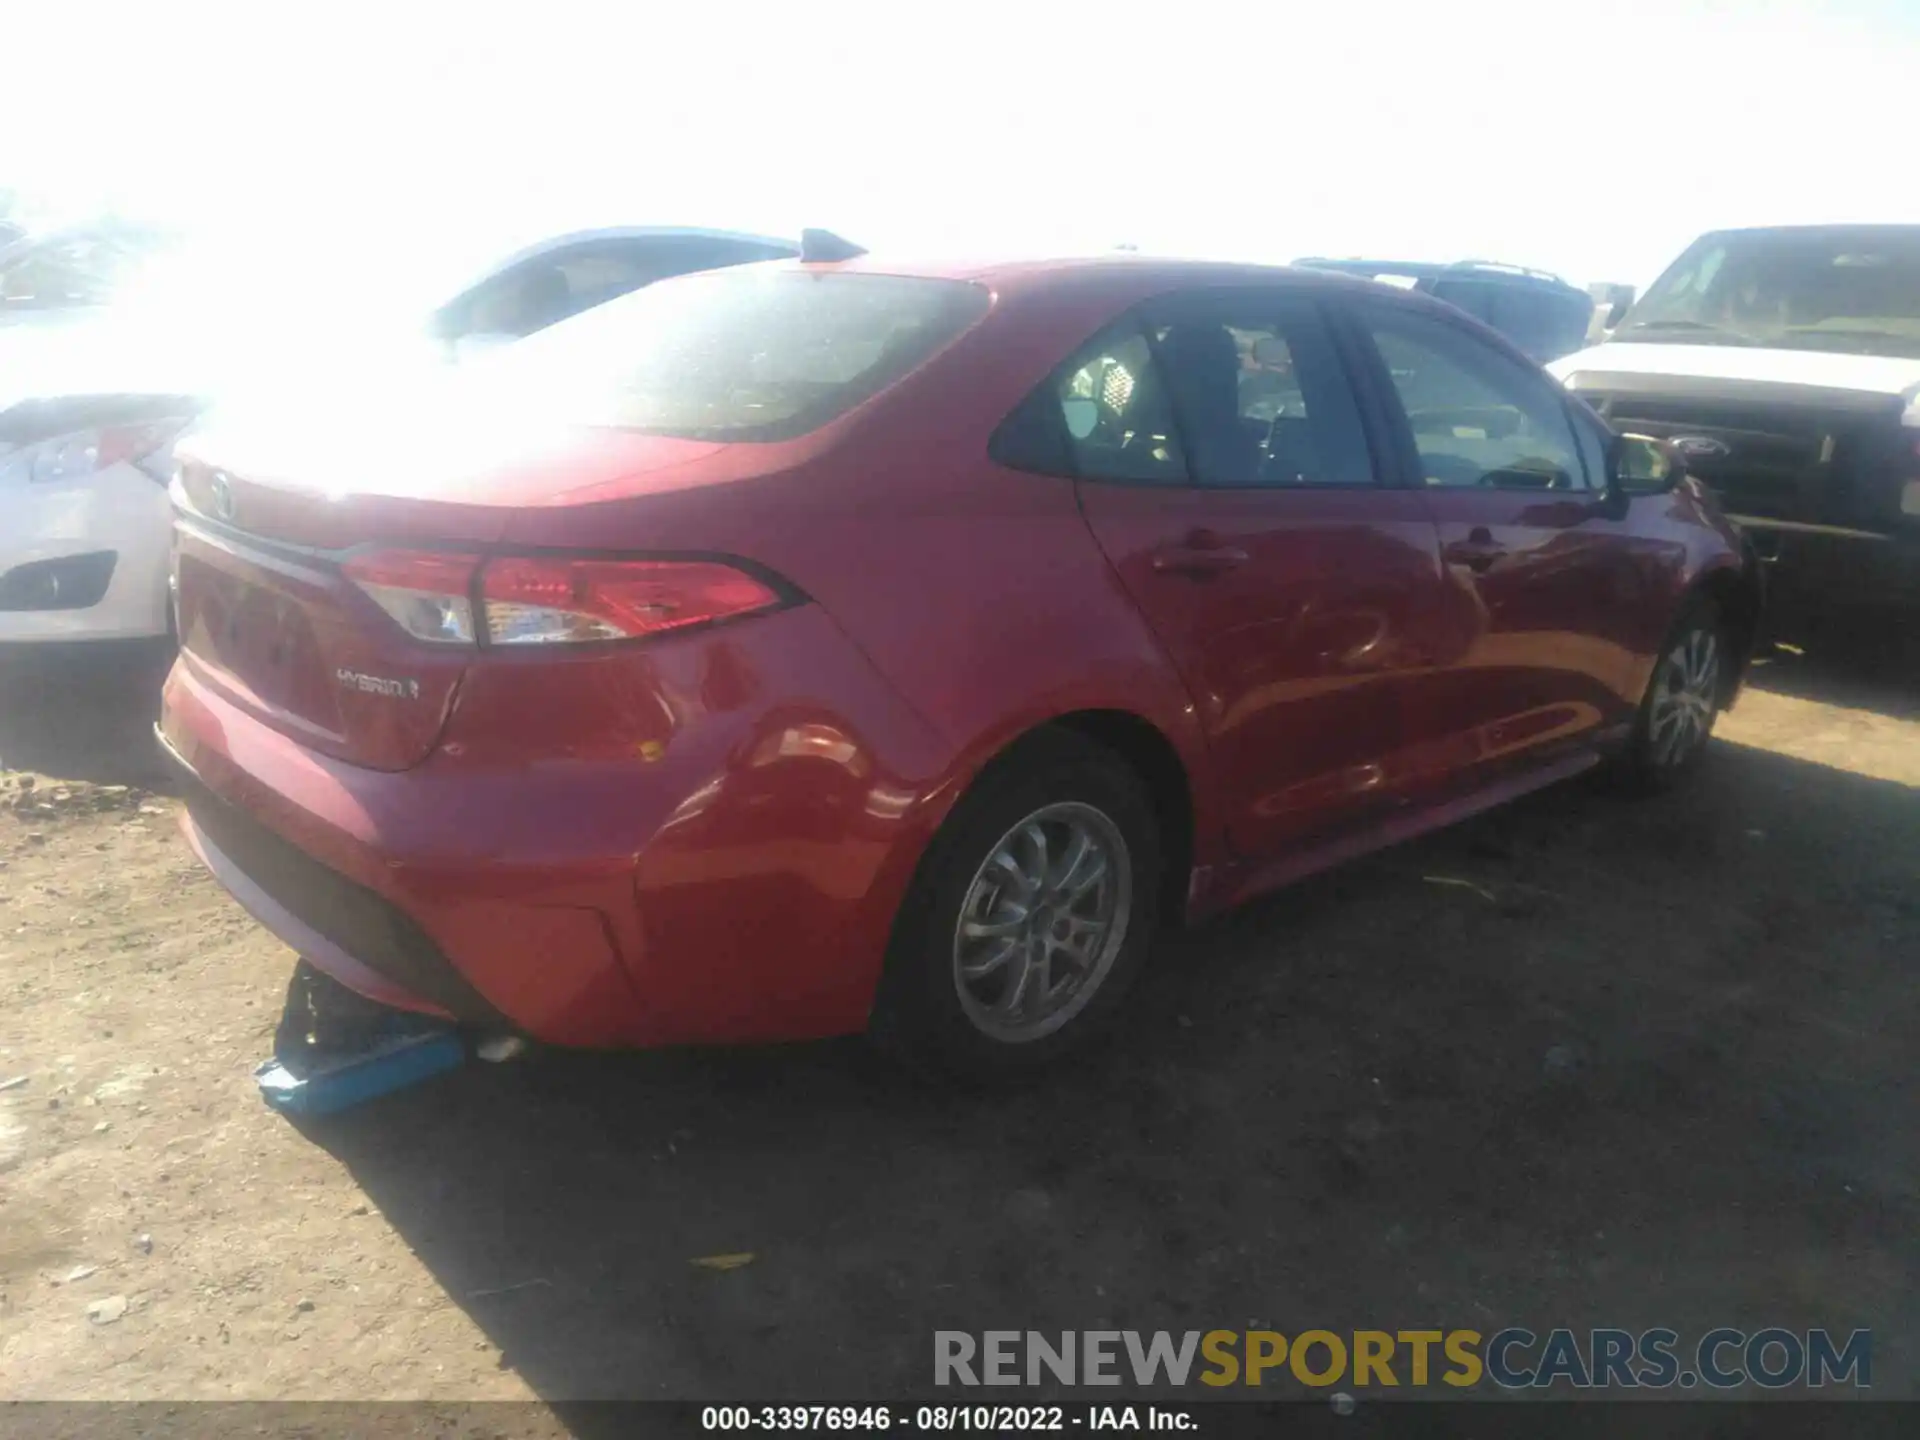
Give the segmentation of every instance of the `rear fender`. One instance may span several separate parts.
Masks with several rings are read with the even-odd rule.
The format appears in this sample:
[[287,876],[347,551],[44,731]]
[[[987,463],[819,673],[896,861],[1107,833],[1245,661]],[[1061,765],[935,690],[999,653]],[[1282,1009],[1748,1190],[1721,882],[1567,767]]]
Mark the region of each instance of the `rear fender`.
[[[1168,890],[1170,916],[1212,888],[1211,881],[1231,859],[1211,756],[1195,711],[1176,682],[1164,675],[1141,675],[1128,685],[1090,684],[1063,687],[976,735],[963,749],[937,787],[924,797],[918,811],[922,854],[960,797],[1040,730],[1069,728],[1117,752],[1141,775],[1167,822],[1179,824],[1175,849],[1186,870],[1177,891]],[[1163,777],[1150,773],[1155,767],[1124,736],[1130,731],[1146,744],[1163,745],[1178,765],[1185,795],[1173,803]],[[1116,705],[1116,694],[1140,700],[1155,697],[1169,685],[1176,687],[1180,704]],[[1186,815],[1168,815],[1162,806],[1180,802],[1189,807]]]

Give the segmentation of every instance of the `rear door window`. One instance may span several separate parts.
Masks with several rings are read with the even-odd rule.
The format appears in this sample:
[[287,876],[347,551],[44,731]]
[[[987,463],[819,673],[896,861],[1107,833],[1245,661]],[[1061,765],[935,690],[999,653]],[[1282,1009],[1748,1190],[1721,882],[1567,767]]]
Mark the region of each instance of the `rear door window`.
[[1082,478],[1143,483],[1184,484],[1189,475],[1166,388],[1147,336],[1136,321],[1130,320],[1106,333],[1069,362],[1049,387],[1048,404],[1066,436],[1072,471]]
[[1186,293],[1160,299],[1107,330],[1072,356],[1001,424],[990,447],[995,460],[1010,467],[1099,481],[1216,487],[1372,486],[1377,476],[1355,395],[1326,318],[1311,300],[1284,292],[1240,289]]
[[1248,291],[1185,297],[1153,308],[1146,320],[1157,363],[1168,389],[1193,480],[1207,486],[1372,485],[1376,478],[1356,400],[1328,327],[1318,307],[1309,300],[1276,292]]

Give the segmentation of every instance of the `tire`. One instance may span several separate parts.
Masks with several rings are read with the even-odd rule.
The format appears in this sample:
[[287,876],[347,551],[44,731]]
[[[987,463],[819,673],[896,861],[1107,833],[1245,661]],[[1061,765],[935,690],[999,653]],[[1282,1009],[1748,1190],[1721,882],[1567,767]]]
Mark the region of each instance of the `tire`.
[[[1663,643],[1626,745],[1613,770],[1622,787],[1633,793],[1654,794],[1670,791],[1696,775],[1705,757],[1712,728],[1726,700],[1734,655],[1726,625],[1713,602],[1701,598],[1687,606]],[[1702,665],[1709,672],[1701,679]]]
[[969,1083],[988,1083],[1031,1073],[1081,1049],[1105,1028],[1139,972],[1157,933],[1163,846],[1152,801],[1138,773],[1106,748],[1064,733],[1043,731],[1023,742],[985,773],[955,807],[930,845],[897,918],[869,1033],[880,1046],[918,1070]]

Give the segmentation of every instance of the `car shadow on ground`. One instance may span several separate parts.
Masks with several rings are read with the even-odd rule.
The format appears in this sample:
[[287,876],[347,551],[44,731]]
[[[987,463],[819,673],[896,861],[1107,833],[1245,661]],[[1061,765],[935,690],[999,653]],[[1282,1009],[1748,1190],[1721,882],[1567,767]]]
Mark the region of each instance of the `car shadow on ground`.
[[168,779],[151,730],[159,712],[161,688],[175,652],[170,641],[103,642],[79,646],[0,646],[0,768],[35,772],[56,779],[163,789]]
[[1693,1338],[1714,1325],[1873,1328],[1875,1395],[1911,1395],[1920,1276],[1910,1238],[1920,1215],[1920,1134],[1909,1099],[1920,1012],[1910,964],[1920,952],[1920,790],[1726,744],[1691,793],[1634,805],[1578,783],[1308,882],[1164,946],[1110,1046],[1064,1071],[996,1094],[949,1094],[909,1080],[851,1042],[753,1051],[553,1056],[461,1073],[311,1127],[526,1382],[549,1401],[615,1397],[848,1399],[926,1394],[936,1329],[1468,1328],[1668,1325]]

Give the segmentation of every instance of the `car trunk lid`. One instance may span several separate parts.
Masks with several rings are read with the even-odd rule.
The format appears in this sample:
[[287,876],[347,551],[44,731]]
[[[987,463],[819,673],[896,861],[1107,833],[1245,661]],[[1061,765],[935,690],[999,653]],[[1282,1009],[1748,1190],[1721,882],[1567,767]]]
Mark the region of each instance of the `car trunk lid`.
[[585,428],[517,439],[496,428],[449,446],[396,443],[376,451],[256,444],[244,436],[211,434],[190,441],[175,478],[178,621],[184,664],[256,718],[318,752],[376,769],[397,770],[417,764],[431,752],[458,698],[461,679],[478,653],[471,641],[427,641],[407,632],[348,573],[355,560],[396,550],[446,556],[448,575],[471,574],[470,560],[498,547],[514,515],[529,507],[566,506],[576,493],[592,496],[686,468],[719,446]]

